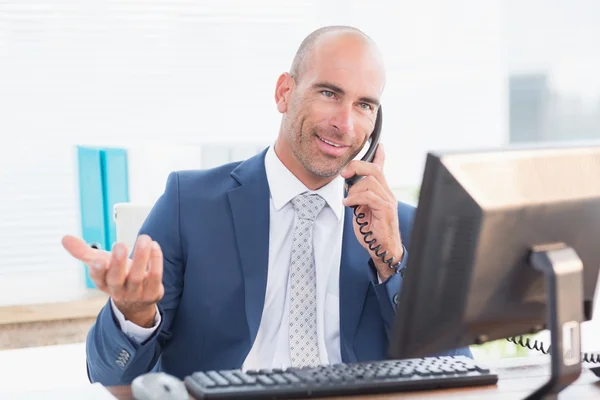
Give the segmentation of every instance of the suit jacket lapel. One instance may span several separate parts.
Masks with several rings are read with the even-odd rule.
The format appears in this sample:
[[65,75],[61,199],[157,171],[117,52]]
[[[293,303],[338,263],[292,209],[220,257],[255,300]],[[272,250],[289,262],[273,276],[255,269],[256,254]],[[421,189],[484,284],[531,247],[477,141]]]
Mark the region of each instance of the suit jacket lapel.
[[346,207],[345,212],[342,246],[342,252],[340,270],[340,335],[341,353],[343,362],[357,362],[353,346],[355,334],[362,311],[367,291],[371,280],[368,262],[370,256],[357,240],[356,236],[353,230],[353,222],[354,216],[352,208]]
[[[245,308],[251,343],[255,340],[259,327],[263,311],[268,272],[268,266],[270,215],[270,193],[264,165],[266,151],[241,163],[230,175],[241,184],[228,192],[234,227],[237,247],[239,253],[245,288]],[[340,272],[340,339],[342,358],[344,362],[353,362],[357,361],[353,346],[355,333],[360,319],[366,295],[371,279],[368,263],[369,256],[365,249],[358,242],[353,230],[353,209],[346,206],[343,233]]]
[[264,303],[268,271],[270,194],[264,164],[264,158],[266,151],[241,163],[231,174],[241,185],[228,192],[238,251],[240,256],[245,292],[245,310],[252,344],[254,342],[261,320]]

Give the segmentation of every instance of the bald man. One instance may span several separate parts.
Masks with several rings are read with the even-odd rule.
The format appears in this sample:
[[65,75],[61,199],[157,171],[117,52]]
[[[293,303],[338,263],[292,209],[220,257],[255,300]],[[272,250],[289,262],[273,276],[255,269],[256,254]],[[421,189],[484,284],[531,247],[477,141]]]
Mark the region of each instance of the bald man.
[[[279,368],[385,359],[402,276],[398,272],[404,268],[408,252],[413,208],[396,200],[383,175],[384,147],[379,145],[373,164],[355,160],[373,130],[386,79],[381,54],[371,39],[355,28],[334,26],[316,30],[302,42],[289,71],[277,78],[274,103],[283,117],[275,144],[253,158],[207,170],[174,172],[168,178],[164,192],[145,221],[131,257],[123,244],[115,244],[112,253],[91,249],[81,239],[66,235],[62,245],[76,258],[87,263],[96,286],[111,296],[87,337],[87,366],[90,380],[108,385],[128,384],[136,377],[151,370],[163,371],[180,378],[200,370]],[[391,267],[369,250],[353,218],[353,205],[358,205],[375,239],[393,260]],[[367,177],[351,187],[345,198],[344,179],[357,174]],[[468,348],[442,354],[472,356]]]

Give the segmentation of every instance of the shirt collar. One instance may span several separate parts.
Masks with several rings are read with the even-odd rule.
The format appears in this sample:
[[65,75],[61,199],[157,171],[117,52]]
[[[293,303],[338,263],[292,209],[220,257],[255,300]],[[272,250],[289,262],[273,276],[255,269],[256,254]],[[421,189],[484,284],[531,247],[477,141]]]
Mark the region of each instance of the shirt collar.
[[275,153],[273,145],[268,148],[265,158],[265,165],[266,173],[271,195],[276,210],[279,210],[295,197],[300,194],[306,192],[319,194],[333,211],[339,222],[341,220],[343,212],[344,179],[339,175],[326,185],[317,190],[310,190],[294,175],[290,172]]

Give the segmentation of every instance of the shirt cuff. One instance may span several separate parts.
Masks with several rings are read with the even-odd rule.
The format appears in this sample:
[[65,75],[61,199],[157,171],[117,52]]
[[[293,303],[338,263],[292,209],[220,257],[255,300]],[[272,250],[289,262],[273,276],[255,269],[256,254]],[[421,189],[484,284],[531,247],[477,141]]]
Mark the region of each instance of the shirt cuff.
[[401,262],[397,268],[397,272],[393,274],[388,278],[384,281],[382,281],[373,263],[372,259],[369,261],[375,271],[379,284],[384,286],[386,290],[389,300],[393,307],[396,308],[399,302],[401,288],[402,288],[404,272],[403,269],[406,268],[408,256],[408,252],[403,244],[404,253]]
[[149,328],[141,327],[135,324],[130,321],[126,320],[122,312],[118,309],[114,303],[112,297],[110,300],[113,313],[117,319],[121,329],[127,336],[138,344],[140,344],[149,338],[154,332],[160,324],[161,320],[161,316],[157,306],[156,307],[156,312],[154,320],[154,326]]
[[[403,256],[400,264],[397,269],[397,273],[401,273],[403,277],[404,271],[402,270],[406,267],[408,255],[408,252],[404,245],[402,245],[403,247]],[[384,283],[384,281],[382,281],[380,276],[378,272],[376,272],[376,273],[379,285],[380,284]],[[390,276],[386,281],[392,278]]]

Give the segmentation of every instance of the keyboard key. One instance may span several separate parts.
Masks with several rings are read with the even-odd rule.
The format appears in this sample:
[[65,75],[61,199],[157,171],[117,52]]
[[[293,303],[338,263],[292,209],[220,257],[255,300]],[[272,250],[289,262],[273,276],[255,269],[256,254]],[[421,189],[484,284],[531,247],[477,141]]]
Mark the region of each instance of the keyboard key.
[[270,378],[278,384],[288,384],[288,382],[281,374],[277,373],[269,375]]
[[206,372],[206,375],[212,379],[217,385],[222,386],[228,386],[230,385],[228,381],[217,372],[215,371],[208,371],[210,372]]
[[442,375],[444,373],[440,368],[436,367],[431,367],[427,370],[433,375]]
[[282,375],[291,383],[294,384],[301,383],[301,380],[295,375],[291,373],[286,372]]
[[258,382],[262,383],[263,385],[270,386],[275,385],[275,381],[274,381],[266,375],[260,375],[260,374],[256,376]]
[[220,371],[220,374],[232,385],[243,385],[244,383],[242,380],[231,371]]
[[217,386],[217,383],[210,378],[203,372],[197,372],[193,374],[193,377],[202,385],[208,388]]
[[256,384],[257,381],[256,376],[250,375],[241,371],[234,371],[233,373],[238,377],[247,385],[252,385]]
[[445,366],[441,368],[442,371],[447,374],[453,374],[455,373],[454,369],[449,366]]

